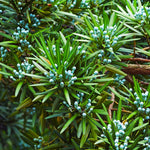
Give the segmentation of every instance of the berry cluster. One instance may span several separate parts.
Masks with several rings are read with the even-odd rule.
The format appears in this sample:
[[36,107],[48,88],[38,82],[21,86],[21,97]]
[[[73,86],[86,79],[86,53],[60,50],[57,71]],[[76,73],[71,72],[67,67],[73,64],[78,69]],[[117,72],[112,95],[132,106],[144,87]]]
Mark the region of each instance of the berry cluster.
[[106,28],[105,31],[102,27],[103,31],[103,40],[104,38],[106,48],[108,48],[113,47],[116,43],[117,45],[118,39],[119,41],[120,36],[117,37],[114,35],[116,30],[117,30],[117,26],[115,24],[113,28],[112,26]]
[[[98,28],[99,27],[94,27],[94,29],[90,31],[91,37],[93,37],[93,39],[97,40],[95,41],[103,40],[103,41],[105,45],[106,50],[104,53],[104,50],[101,50],[98,56],[101,61],[103,61],[104,65],[105,64],[111,63],[113,58],[114,58],[114,56],[113,45],[114,47],[116,43],[117,44],[120,37],[120,36],[117,37],[114,35],[117,28],[116,25],[114,27],[110,27],[112,26],[105,28],[107,29],[104,29],[104,25],[102,25]],[[105,55],[105,59],[104,57]]]
[[85,117],[87,117],[85,116],[93,111],[93,107],[92,109],[91,105],[92,107],[91,103],[91,99],[88,99],[88,104],[87,102],[86,106],[82,106],[83,103],[82,103],[84,95],[84,93],[81,93],[77,94],[78,98],[74,103],[74,107],[78,112],[82,113],[82,116]]
[[119,85],[125,84],[123,83],[126,81],[123,76],[122,76],[118,74],[116,74],[116,77],[114,79],[115,82],[119,83]]
[[6,48],[2,47],[0,47],[0,51],[2,59],[2,62],[6,56],[7,52],[8,52]]
[[[56,45],[52,45],[52,50],[54,55],[56,55]],[[60,51],[63,52],[63,48],[60,48]],[[70,47],[70,51],[72,48],[73,47]],[[47,49],[48,49],[48,48],[47,47]]]
[[[115,145],[116,149],[114,150],[121,150],[119,149],[123,150],[126,150],[128,145],[129,137],[129,136],[124,137],[125,135],[126,125],[127,127],[128,123],[127,121],[125,124],[122,123],[118,120],[113,120],[113,122],[115,126],[116,130],[115,134],[115,138],[114,142],[115,140]],[[108,123],[107,129],[104,127],[103,126],[103,130],[109,130],[108,131],[111,135],[113,134],[112,130],[113,130],[111,125],[109,124]],[[105,131],[104,134],[101,135],[101,137],[105,137],[106,139]]]
[[30,30],[29,25],[28,23],[25,23],[25,20],[21,20],[18,22],[18,26],[20,26],[25,29],[28,30]]
[[[148,98],[148,93],[149,95],[148,91],[146,91],[142,93],[142,99],[138,96],[137,92],[134,92],[135,99],[134,104],[141,115],[146,115],[145,119],[143,118],[144,121],[146,118],[146,120],[149,119],[150,119],[150,113],[149,115],[150,111],[150,108],[146,108],[144,107],[145,103],[150,102],[150,100]],[[132,89],[128,89],[131,91],[132,93]]]
[[21,46],[24,47],[28,47],[30,50],[31,46],[30,43],[25,39],[23,40],[22,38],[20,41]]
[[20,52],[24,52],[23,51],[22,47],[28,47],[30,50],[31,46],[30,44],[26,39],[29,33],[29,32],[28,28],[27,30],[23,28],[22,29],[19,25],[17,28],[17,32],[15,32],[13,33],[13,37],[19,42],[21,46],[18,47],[18,49]]
[[96,40],[97,40],[101,37],[101,33],[99,29],[97,28],[99,27],[94,27],[94,29],[90,31],[91,36]]
[[[145,7],[145,10],[143,6],[138,10],[139,11],[135,13],[134,16],[137,20],[141,20],[141,25],[143,25],[147,18],[149,21],[150,17],[150,7]],[[146,12],[145,11],[146,8],[146,11],[148,12]],[[149,15],[145,14],[148,13],[148,14]]]
[[[43,3],[53,3],[55,1],[53,0],[42,0]],[[37,0],[37,1],[38,1],[39,0]]]
[[[109,48],[109,51],[108,50],[106,55],[104,55],[104,50],[100,50],[100,54],[99,52],[98,57],[102,62],[103,59],[103,64],[108,64],[112,62],[111,57],[112,59],[113,55],[112,57],[113,53],[114,52],[108,52],[111,51],[112,49],[113,48]],[[107,56],[108,54],[108,58],[104,58],[102,57]]]
[[142,150],[149,150],[150,148],[150,136],[145,137],[144,140],[148,143],[143,144],[143,146],[147,146]]
[[17,31],[13,33],[13,37],[17,40],[19,40],[23,38],[26,38],[29,32],[29,30],[27,30],[18,26],[17,29]]
[[78,46],[78,49],[77,54],[82,53],[84,54],[85,52],[86,51],[82,49],[82,52],[81,50],[81,46]]
[[22,149],[30,149],[31,148],[29,144],[25,143],[22,139],[19,143],[19,148]]
[[69,81],[68,83],[68,87],[69,87],[74,84],[74,81],[78,78],[75,76],[73,76],[73,74],[76,69],[75,65],[72,69],[73,70],[65,70],[65,79]]
[[40,25],[40,21],[36,16],[36,15],[31,13],[30,16],[31,22],[31,26],[34,27],[38,27]]
[[[73,76],[74,72],[76,69],[75,65],[73,68],[72,66],[72,70],[65,70],[64,76],[63,74],[59,74],[58,76],[56,69],[55,71],[55,68],[52,67],[52,70],[49,71],[49,73],[45,72],[44,75],[49,78],[49,82],[53,84],[57,84],[56,83],[60,85],[60,86],[62,89],[65,85],[69,87],[74,84],[74,81],[78,78],[75,76]],[[55,67],[58,68],[58,66],[59,65],[55,64]],[[66,63],[67,62],[63,63],[66,64]]]
[[35,150],[38,149],[40,149],[42,145],[43,137],[39,136],[38,138],[35,138],[32,140],[36,142],[39,143],[34,145]]
[[103,38],[106,48],[108,48],[113,47],[116,43],[117,45],[118,39],[119,41],[120,36],[117,37],[114,35],[116,30],[117,30],[116,24],[113,28],[112,26],[108,27],[105,29],[104,30],[104,25],[101,25],[100,27],[100,31],[98,27],[94,27],[94,29],[90,31],[91,36],[96,40],[100,40],[98,39]]
[[34,107],[30,108],[28,108],[27,111],[28,114],[29,112],[31,116],[32,115],[36,112],[36,108]]
[[[90,8],[89,4],[85,2],[87,1],[85,0],[81,0],[81,2],[79,8]],[[69,5],[69,9],[74,8],[76,6],[77,2],[77,0],[74,0],[73,2],[69,0],[68,2],[70,6]]]
[[[98,71],[96,71],[91,75],[94,76],[98,75]],[[94,78],[90,79],[90,82],[96,79],[96,77],[92,77]]]
[[[19,78],[20,79],[24,78],[25,77],[24,73],[30,73],[34,66],[34,65],[29,64],[28,61],[24,60],[25,61],[20,64],[19,63],[17,64],[18,72],[17,70],[13,70],[13,71],[15,75],[15,77]],[[16,79],[12,76],[10,76],[11,79],[15,81]]]

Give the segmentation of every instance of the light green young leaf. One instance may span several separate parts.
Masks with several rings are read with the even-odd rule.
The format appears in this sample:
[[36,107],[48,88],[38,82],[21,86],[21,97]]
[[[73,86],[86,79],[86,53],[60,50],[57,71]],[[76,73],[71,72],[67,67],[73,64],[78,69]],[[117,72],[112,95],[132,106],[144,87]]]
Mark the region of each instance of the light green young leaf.
[[127,74],[120,70],[111,65],[105,65],[106,69],[117,74],[119,74],[124,76],[128,75]]
[[15,97],[17,97],[20,90],[24,82],[22,81],[20,82],[19,82],[16,88],[15,93]]
[[71,104],[71,102],[68,90],[65,88],[64,89],[64,94],[67,101],[70,106]]

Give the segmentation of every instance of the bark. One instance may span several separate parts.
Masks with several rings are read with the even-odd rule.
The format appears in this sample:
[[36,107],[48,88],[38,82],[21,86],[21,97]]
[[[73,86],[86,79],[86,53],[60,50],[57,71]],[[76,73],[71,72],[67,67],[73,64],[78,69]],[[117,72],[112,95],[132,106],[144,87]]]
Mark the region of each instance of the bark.
[[146,65],[132,64],[128,64],[126,68],[125,66],[122,70],[124,72],[128,74],[137,75],[137,74],[146,75],[150,75],[150,65]]

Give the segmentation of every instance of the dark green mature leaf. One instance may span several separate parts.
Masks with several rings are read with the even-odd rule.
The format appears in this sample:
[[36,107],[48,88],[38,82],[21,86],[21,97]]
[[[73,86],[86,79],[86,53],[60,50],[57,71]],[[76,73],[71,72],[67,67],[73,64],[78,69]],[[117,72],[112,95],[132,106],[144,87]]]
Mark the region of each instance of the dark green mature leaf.
[[72,139],[71,140],[76,150],[81,150],[79,146],[75,141],[76,140]]
[[137,118],[131,122],[127,128],[126,131],[125,135],[128,136],[132,133],[130,132],[133,132],[133,129],[139,118]]
[[19,110],[27,107],[33,104],[31,98],[29,97],[27,98],[23,101],[21,103],[16,109],[17,110]]
[[69,126],[76,118],[78,115],[79,114],[76,114],[70,118],[63,127],[60,133],[62,134]]
[[80,148],[82,148],[87,139],[91,128],[89,124],[86,129],[86,133],[83,135],[82,136],[80,144]]
[[93,112],[96,113],[100,114],[101,115],[107,115],[107,113],[102,109],[94,109]]
[[119,101],[117,114],[117,120],[121,120],[121,116],[122,106],[122,100],[120,99]]

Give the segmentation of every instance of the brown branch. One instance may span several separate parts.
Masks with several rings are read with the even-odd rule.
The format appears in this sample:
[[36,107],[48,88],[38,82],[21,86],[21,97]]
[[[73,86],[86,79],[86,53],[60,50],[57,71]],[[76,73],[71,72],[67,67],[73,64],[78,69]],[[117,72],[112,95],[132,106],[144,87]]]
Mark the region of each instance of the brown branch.
[[147,47],[143,48],[143,50],[149,50],[150,48],[150,47]]
[[[112,103],[109,105],[108,112],[110,119],[112,119],[112,111],[114,103],[115,97],[115,95],[112,91],[111,94],[112,95],[111,98]],[[112,87],[113,89],[115,88],[113,87]]]
[[146,62],[150,62],[150,59],[138,58],[125,58],[127,59],[122,59],[122,61],[133,61]]
[[137,75],[137,74],[146,75],[150,75],[150,66],[149,65],[145,65],[133,64],[128,64],[127,67],[125,67],[121,70],[128,74]]
[[[127,113],[133,113],[130,111],[128,111],[124,109],[123,109],[120,111]],[[119,110],[116,108],[111,109],[114,111],[115,111]]]

